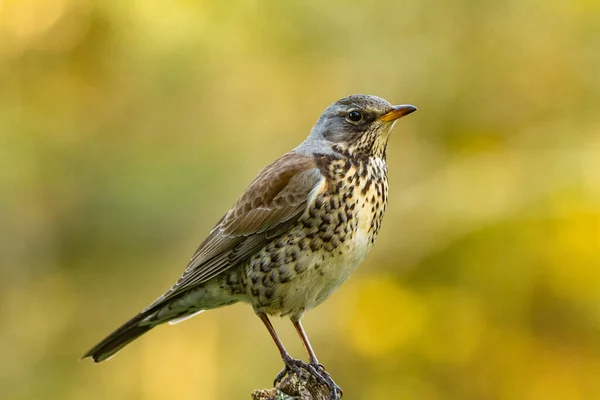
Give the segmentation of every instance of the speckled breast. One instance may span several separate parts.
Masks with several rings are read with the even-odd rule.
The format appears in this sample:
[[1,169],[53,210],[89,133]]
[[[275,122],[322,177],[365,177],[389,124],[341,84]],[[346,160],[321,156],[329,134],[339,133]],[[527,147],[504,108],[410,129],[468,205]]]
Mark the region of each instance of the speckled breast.
[[306,212],[290,230],[271,242],[250,259],[245,266],[245,283],[249,297],[256,311],[270,314],[289,315],[293,318],[299,318],[305,311],[319,304],[347,279],[365,257],[375,241],[387,202],[387,169],[385,161],[379,157],[359,160],[323,158],[319,164],[325,178],[321,185],[317,188]]

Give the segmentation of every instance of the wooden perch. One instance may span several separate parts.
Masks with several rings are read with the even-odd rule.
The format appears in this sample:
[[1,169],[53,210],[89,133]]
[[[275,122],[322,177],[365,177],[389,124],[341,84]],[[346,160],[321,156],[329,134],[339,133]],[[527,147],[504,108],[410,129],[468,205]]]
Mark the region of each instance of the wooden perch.
[[314,376],[302,368],[299,375],[295,372],[289,371],[273,389],[269,389],[255,390],[252,394],[252,400],[336,400],[340,398],[340,394],[334,398],[332,391],[328,386],[318,381]]

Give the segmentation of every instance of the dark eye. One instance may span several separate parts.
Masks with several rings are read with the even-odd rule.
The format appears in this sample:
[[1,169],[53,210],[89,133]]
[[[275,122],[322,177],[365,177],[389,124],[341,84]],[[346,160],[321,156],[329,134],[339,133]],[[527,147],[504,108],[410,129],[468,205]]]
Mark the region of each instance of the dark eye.
[[355,123],[360,121],[363,119],[363,115],[358,111],[353,111],[349,112],[347,119],[352,122],[356,122]]

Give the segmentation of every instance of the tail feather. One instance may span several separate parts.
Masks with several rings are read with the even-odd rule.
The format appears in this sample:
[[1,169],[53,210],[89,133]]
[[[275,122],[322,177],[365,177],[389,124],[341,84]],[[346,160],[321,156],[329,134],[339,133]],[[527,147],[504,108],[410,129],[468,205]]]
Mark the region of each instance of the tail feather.
[[147,315],[146,313],[141,313],[127,322],[108,336],[87,352],[82,358],[90,357],[96,362],[104,361],[112,356],[125,346],[153,328],[156,324],[140,325],[140,324]]
[[[134,317],[112,333],[87,352],[81,359],[90,357],[96,362],[104,361],[112,356],[128,344],[153,328],[166,322],[176,323],[192,317],[204,310],[190,309],[189,305],[184,302],[183,304],[172,304],[178,301],[179,297],[176,297],[165,302],[158,301]],[[231,304],[230,299],[223,304]]]

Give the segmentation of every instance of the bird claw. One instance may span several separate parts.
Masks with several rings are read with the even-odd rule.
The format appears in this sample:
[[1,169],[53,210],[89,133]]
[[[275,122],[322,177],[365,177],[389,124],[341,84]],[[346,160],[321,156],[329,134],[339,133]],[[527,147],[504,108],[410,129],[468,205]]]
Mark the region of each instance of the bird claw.
[[343,398],[343,391],[335,382],[331,377],[329,373],[327,372],[322,364],[311,365],[317,374],[317,375],[313,374],[319,381],[327,386],[331,389],[332,393],[332,398],[335,400]]
[[283,370],[279,372],[274,381],[274,385],[278,386],[281,381],[289,372],[293,372],[298,376],[302,376],[302,370],[306,371],[312,375],[317,381],[331,390],[332,394],[332,400],[339,400],[343,395],[343,391],[333,380],[321,364],[308,364],[302,361],[290,357],[289,359],[284,359],[285,366]]
[[299,360],[291,359],[289,360],[284,360],[285,365],[283,369],[279,372],[275,378],[274,382],[274,386],[278,386],[282,379],[286,376],[288,372],[292,372],[299,376],[301,375],[301,371],[300,367],[297,366],[295,362],[300,362]]

